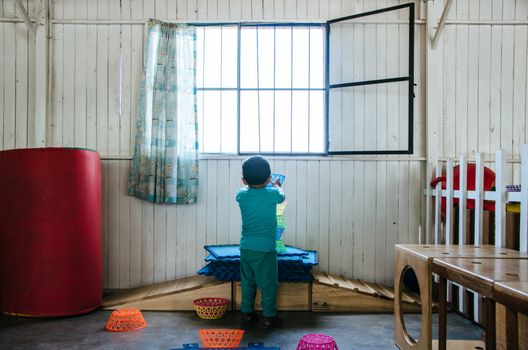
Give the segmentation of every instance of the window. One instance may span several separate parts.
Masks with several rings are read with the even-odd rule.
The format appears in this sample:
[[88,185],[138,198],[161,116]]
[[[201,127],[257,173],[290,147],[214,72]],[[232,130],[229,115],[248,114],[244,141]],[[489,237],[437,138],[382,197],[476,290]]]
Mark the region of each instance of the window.
[[328,22],[329,33],[328,44],[329,69],[328,110],[328,154],[413,154],[413,119],[414,79],[413,75],[414,35],[414,3],[409,3],[332,20]]
[[325,38],[324,25],[291,25],[277,24],[271,25],[239,24],[233,25],[206,25],[197,28],[197,65],[198,113],[200,129],[200,149],[201,153],[276,154],[323,154],[325,150],[325,113],[324,42]]
[[197,26],[197,80],[200,153],[312,155],[320,154],[413,154],[414,44],[414,3],[409,3],[331,20],[322,24],[206,24]]

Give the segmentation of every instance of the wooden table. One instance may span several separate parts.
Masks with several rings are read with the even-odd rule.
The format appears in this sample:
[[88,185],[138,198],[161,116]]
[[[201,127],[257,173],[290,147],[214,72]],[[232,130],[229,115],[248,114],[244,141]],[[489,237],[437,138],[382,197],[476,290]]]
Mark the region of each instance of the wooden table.
[[506,306],[506,323],[511,326],[506,327],[506,345],[508,349],[515,350],[519,348],[518,331],[517,312],[520,312],[528,316],[528,282],[524,281],[525,282],[496,282],[494,285],[494,299],[498,302]]
[[453,281],[474,291],[485,297],[486,331],[486,349],[493,349],[496,347],[495,336],[495,294],[494,287],[497,282],[509,282],[528,281],[528,259],[508,259],[500,258],[496,259],[484,258],[433,258],[432,271],[440,276],[439,295],[439,349],[442,350],[446,349],[446,340],[447,280]]
[[[475,246],[471,245],[395,245],[395,293],[394,306],[395,312],[394,331],[395,343],[401,350],[416,349],[432,350],[432,291],[431,287],[432,281],[432,269],[433,259],[438,258],[465,258],[500,259],[528,259],[528,254],[505,248],[500,248],[490,245]],[[414,339],[409,335],[405,328],[401,306],[401,289],[403,281],[403,275],[408,268],[412,268],[416,275],[419,284],[422,313],[420,339]]]

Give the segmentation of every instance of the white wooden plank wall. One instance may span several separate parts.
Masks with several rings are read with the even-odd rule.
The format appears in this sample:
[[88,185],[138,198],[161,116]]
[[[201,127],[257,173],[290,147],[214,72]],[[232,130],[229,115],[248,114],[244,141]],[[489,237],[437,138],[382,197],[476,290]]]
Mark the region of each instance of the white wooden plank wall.
[[482,152],[487,160],[493,159],[495,150],[501,148],[507,154],[519,158],[522,145],[528,142],[528,106],[526,102],[528,94],[527,79],[528,1],[500,0],[491,1],[457,0],[453,4],[447,21],[480,21],[480,24],[456,24],[446,26],[438,49],[443,49],[443,101],[443,116],[440,120],[443,137],[440,141],[439,157],[458,157],[463,156],[474,157],[477,152]]
[[[372,180],[378,161],[320,160],[277,160],[272,161],[273,169],[288,176],[285,187],[288,205],[285,213],[287,227],[285,235],[286,243],[307,249],[317,249],[320,255],[320,270],[390,284],[393,276],[392,260],[394,242],[416,242],[419,222],[420,194],[420,182],[422,177],[420,161],[402,161],[382,162],[395,170],[395,174],[386,180],[389,187],[382,191],[375,176]],[[201,160],[199,204],[192,206],[165,206],[146,203],[126,195],[126,179],[130,165],[128,161],[103,161],[103,209],[104,217],[106,282],[108,288],[124,288],[152,283],[195,274],[196,270],[202,266],[205,254],[202,248],[205,244],[238,243],[240,232],[240,214],[233,197],[239,187],[242,160],[209,160]],[[384,208],[389,215],[380,215],[380,208]],[[378,193],[377,197],[369,196],[370,191]]]
[[[105,157],[130,157],[134,140],[137,93],[140,82],[144,25],[138,24],[120,24],[119,21],[141,21],[148,18],[191,20],[322,20],[406,2],[393,0],[368,1],[312,0],[176,0],[97,0],[57,0],[52,3],[52,19],[81,20],[85,23],[56,23],[51,26],[51,114],[48,123],[48,144],[54,146],[74,146],[95,148]],[[391,284],[393,243],[417,242],[423,201],[419,193],[425,178],[424,163],[418,160],[328,160],[304,159],[273,159],[274,169],[288,176],[285,188],[288,197],[286,241],[303,248],[320,250],[320,270]],[[232,198],[239,185],[241,159],[202,160],[199,202],[196,206],[156,206],[126,196],[126,184],[130,163],[128,159],[103,160],[103,210],[105,286],[109,288],[127,288],[194,274],[204,261],[203,244],[238,242],[240,219],[238,209]],[[443,51],[442,67],[443,114],[439,156],[470,156],[478,151],[491,152],[499,147],[518,156],[520,145],[528,142],[526,69],[527,25],[484,25],[448,24],[439,43]],[[23,22],[1,21],[0,40],[4,49],[0,55],[0,101],[1,107],[0,140],[2,149],[26,147],[28,115],[32,107],[32,56]],[[451,10],[450,20],[527,20],[528,6],[525,1],[457,0]],[[424,105],[425,92],[421,87],[425,79],[424,43],[427,38],[423,25],[417,25],[416,44],[415,155],[423,157],[425,148]],[[392,142],[391,131],[404,129],[398,123],[378,135],[363,135],[360,127],[354,127],[354,142],[361,145],[367,142]],[[2,0],[0,4],[0,18],[16,17],[14,0]],[[371,64],[387,73],[404,69],[380,57]],[[354,101],[354,114],[367,108],[362,101]],[[353,46],[361,47],[363,35],[354,33]],[[391,25],[382,25],[378,35],[390,35]],[[424,13],[424,6],[417,1],[417,14]],[[398,115],[406,115],[400,104]],[[34,1],[28,0],[31,14]],[[387,113],[395,109],[389,102]],[[354,57],[355,62],[361,62],[362,57]]]
[[[118,1],[99,0],[96,6],[85,1],[54,1],[53,19],[86,20],[91,23],[59,24],[52,25],[52,116],[48,126],[49,144],[56,146],[73,146],[95,148],[104,156],[113,160],[103,160],[103,215],[105,286],[109,288],[128,288],[195,274],[203,264],[203,244],[238,243],[240,231],[240,214],[233,197],[240,184],[241,159],[201,160],[201,184],[198,204],[194,206],[170,206],[154,205],[126,196],[126,188],[130,162],[127,158],[132,154],[134,140],[137,93],[140,82],[144,25],[138,24],[118,24],[121,20],[141,20],[148,18],[195,20],[320,20],[393,5],[398,1],[359,1],[351,2],[310,0],[304,1],[146,1],[136,0]],[[297,159],[272,160],[274,171],[285,173],[288,177],[285,187],[288,199],[286,240],[289,244],[320,251],[320,269],[327,271],[388,284],[392,284],[392,244],[417,241],[421,186],[413,186],[423,179],[421,162],[417,160],[387,161]],[[417,30],[416,74],[419,85],[423,79],[419,49],[423,36]],[[422,98],[417,98],[415,107],[417,118],[415,135],[422,134]],[[397,106],[384,107],[397,113],[390,131],[399,130],[404,110]],[[380,56],[374,65],[381,75],[386,63]],[[423,141],[419,135],[416,139],[417,156],[422,154]],[[390,61],[387,69],[395,72],[403,68]],[[357,139],[363,142],[370,139],[356,130]],[[379,144],[386,137],[385,132],[374,139]],[[387,24],[377,35],[387,35]],[[107,20],[117,24],[96,23]]]
[[[28,146],[28,117],[34,109],[34,95],[32,90],[34,82],[34,68],[29,62],[34,56],[34,46],[28,45],[28,33],[22,20],[17,22],[0,22],[0,39],[2,50],[0,54],[0,110],[0,145],[2,149],[23,148]],[[14,0],[3,0],[0,6],[0,18],[11,18],[19,16]],[[26,7],[30,16],[33,16],[33,2],[26,0],[21,1]]]

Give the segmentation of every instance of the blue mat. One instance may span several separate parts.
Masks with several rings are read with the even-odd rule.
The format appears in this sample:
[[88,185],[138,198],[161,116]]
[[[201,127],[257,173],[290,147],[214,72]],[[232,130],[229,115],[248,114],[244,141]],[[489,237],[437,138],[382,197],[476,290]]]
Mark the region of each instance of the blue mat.
[[[204,246],[204,248],[214,257],[218,259],[227,259],[240,258],[240,252],[239,245],[211,245],[209,246]],[[307,256],[309,252],[290,246],[286,246],[286,252],[284,253],[278,254],[279,257],[284,256]]]
[[[230,263],[226,264],[211,262],[198,271],[199,275],[213,276],[217,279],[223,281],[240,281],[240,268],[238,263],[236,264]],[[284,282],[308,282],[312,280],[311,269],[310,265],[300,265],[278,264],[279,281]]]
[[[199,275],[213,276],[217,279],[223,281],[240,281],[240,251],[238,245],[215,245],[213,246],[206,246],[205,249],[210,253],[204,260],[209,263],[198,271]],[[285,254],[278,254],[277,260],[278,264],[279,281],[284,282],[307,282],[312,280],[311,268],[318,264],[318,256],[317,251],[306,251],[291,246],[287,246],[287,250]]]
[[[249,343],[247,348],[230,348],[233,350],[280,350],[280,348],[278,347],[264,347],[263,343]],[[187,350],[191,349],[206,350],[215,350],[215,348],[200,348],[198,344],[196,343],[194,344],[184,344],[182,348],[170,349],[173,350]]]
[[[240,270],[238,266],[233,268],[219,267],[212,266],[210,263],[199,270],[198,273],[200,275],[213,276],[219,280],[224,281],[240,281]],[[293,269],[287,270],[279,267],[279,281],[284,282],[308,282],[312,280],[311,270],[310,268],[300,269]]]

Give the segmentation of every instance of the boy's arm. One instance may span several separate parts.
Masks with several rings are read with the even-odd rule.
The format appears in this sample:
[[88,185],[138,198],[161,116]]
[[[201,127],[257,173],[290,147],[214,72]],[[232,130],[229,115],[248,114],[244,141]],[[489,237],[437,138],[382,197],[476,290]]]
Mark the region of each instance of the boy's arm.
[[280,188],[280,183],[278,179],[277,181],[273,183],[274,188],[275,188],[278,190],[276,191],[278,195],[277,201],[279,204],[284,202],[285,198],[285,195],[281,187]]
[[240,188],[242,189],[239,189],[236,195],[236,200],[239,204],[240,201],[242,190],[245,188]]

